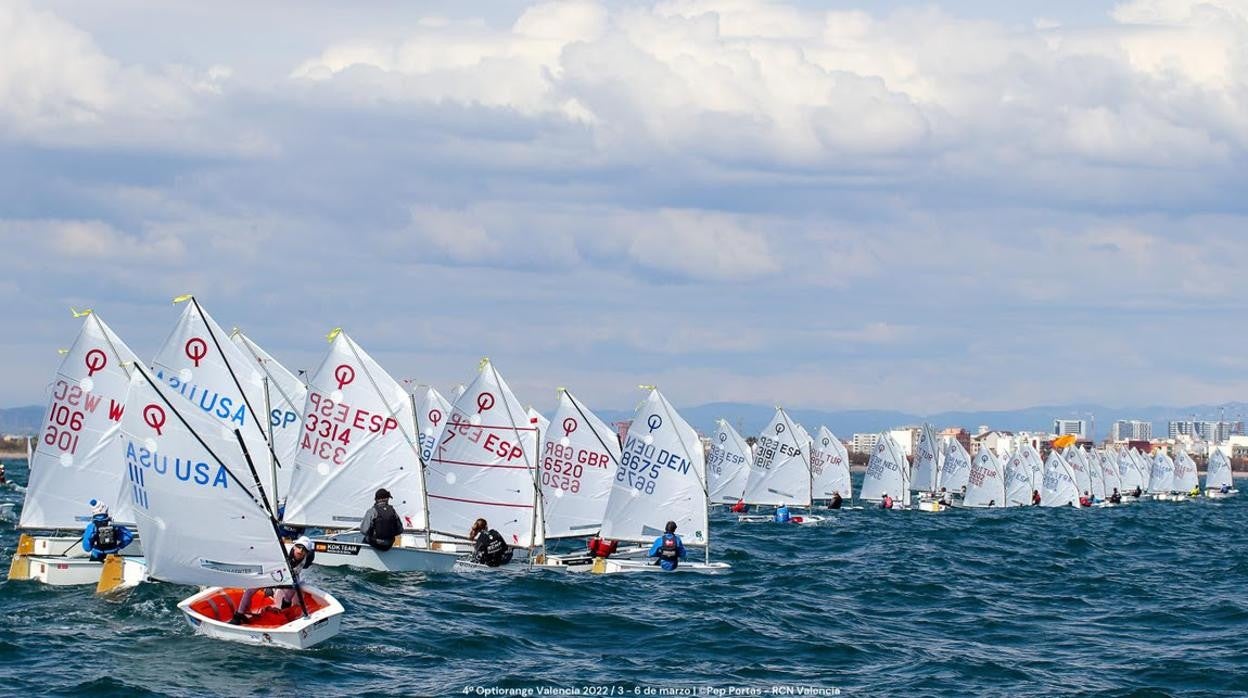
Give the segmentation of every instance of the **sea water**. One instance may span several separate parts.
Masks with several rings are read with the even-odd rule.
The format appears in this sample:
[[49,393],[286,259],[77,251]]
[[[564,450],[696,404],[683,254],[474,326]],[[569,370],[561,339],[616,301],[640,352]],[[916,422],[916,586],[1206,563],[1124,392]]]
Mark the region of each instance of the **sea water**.
[[[12,695],[509,695],[811,695],[986,696],[1088,693],[1111,695],[1244,695],[1248,690],[1248,562],[1243,536],[1248,524],[1248,493],[1224,501],[1147,502],[1106,509],[959,510],[936,514],[868,509],[827,512],[829,520],[818,526],[739,523],[726,512],[712,516],[712,559],[732,563],[732,572],[721,576],[647,574],[595,576],[526,569],[437,575],[368,573],[315,567],[308,576],[346,606],[341,635],[311,650],[300,652],[227,643],[196,636],[175,606],[192,588],[148,583],[120,598],[96,598],[89,587],[54,588],[28,582],[0,582],[0,692]],[[11,523],[0,523],[0,561],[6,570],[18,537]],[[25,483],[25,464],[8,462],[9,479]],[[0,501],[21,501],[21,492],[4,489]]]

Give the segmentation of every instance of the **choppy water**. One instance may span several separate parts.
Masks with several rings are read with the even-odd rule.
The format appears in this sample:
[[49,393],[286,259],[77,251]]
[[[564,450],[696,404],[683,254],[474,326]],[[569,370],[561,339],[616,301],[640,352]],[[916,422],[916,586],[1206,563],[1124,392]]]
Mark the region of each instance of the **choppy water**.
[[[174,607],[189,588],[146,584],[121,601],[95,598],[89,590],[0,581],[0,691],[16,694],[169,695],[245,694],[360,695],[462,695],[465,688],[601,687],[639,696],[648,688],[839,688],[842,695],[936,695],[983,696],[1091,693],[1110,695],[1244,695],[1248,690],[1248,561],[1242,536],[1248,524],[1248,495],[1222,502],[1148,503],[1092,511],[1027,509],[944,513],[844,511],[820,528],[738,523],[724,514],[713,521],[714,557],[734,565],[728,576],[648,575],[597,577],[530,571],[513,574],[387,575],[316,569],[313,578],[348,607],[340,636],[304,653],[217,642],[195,636]],[[11,524],[0,524],[0,561],[6,570],[17,537]],[[24,465],[9,466],[10,478],[25,482]],[[20,501],[20,493],[2,491],[0,501]]]

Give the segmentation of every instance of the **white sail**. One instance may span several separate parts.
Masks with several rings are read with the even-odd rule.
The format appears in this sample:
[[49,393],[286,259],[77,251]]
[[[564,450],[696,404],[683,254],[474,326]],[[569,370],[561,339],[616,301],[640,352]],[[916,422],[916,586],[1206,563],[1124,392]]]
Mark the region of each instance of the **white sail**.
[[1044,475],[1041,488],[1041,506],[1046,507],[1077,506],[1080,495],[1073,471],[1065,459],[1054,448],[1045,463]]
[[1118,471],[1116,455],[1107,449],[1095,452],[1095,454],[1098,458],[1100,463],[1104,488],[1107,495],[1112,494],[1116,489],[1121,495],[1123,485]]
[[1088,469],[1088,473],[1091,487],[1091,493],[1095,499],[1105,499],[1108,491],[1104,484],[1102,467],[1099,458],[1094,450],[1084,451],[1081,450],[1081,454]]
[[195,407],[179,396],[177,390],[139,368],[134,372],[127,411],[122,423],[124,462],[149,576],[155,579],[178,584],[253,588],[291,583],[291,576],[274,522],[255,486],[258,475],[249,467],[237,438],[213,415]]
[[1139,472],[1129,450],[1124,448],[1118,451],[1114,457],[1117,465],[1121,492],[1126,493],[1133,492],[1136,486],[1144,488],[1144,484]]
[[930,424],[925,423],[920,430],[919,437],[914,456],[914,475],[911,487],[920,492],[936,492],[938,488],[939,462],[939,450],[935,436]]
[[1062,453],[1063,459],[1071,469],[1075,482],[1080,494],[1091,492],[1092,486],[1089,468],[1082,449],[1076,446],[1068,446]]
[[967,490],[963,500],[963,505],[969,507],[1005,506],[1005,484],[1001,464],[992,450],[985,445],[980,448],[973,461],[968,479]]
[[231,337],[234,342],[265,376],[267,388],[268,429],[271,433],[274,452],[278,458],[269,467],[267,458],[255,460],[258,468],[264,459],[267,469],[276,476],[275,486],[277,502],[283,501],[289,489],[293,466],[299,448],[302,429],[301,414],[307,397],[307,387],[298,377],[242,332],[236,330]]
[[859,498],[866,501],[880,501],[887,494],[907,507],[910,502],[910,492],[908,480],[909,464],[900,447],[887,432],[882,432],[868,462]]
[[1033,489],[1039,489],[1033,486],[1033,473],[1031,465],[1026,455],[1026,444],[1017,451],[1009,455],[1004,464],[1005,506],[1026,506],[1031,504]]
[[817,500],[827,500],[832,498],[834,494],[839,494],[847,500],[852,498],[852,486],[850,477],[848,453],[841,441],[827,427],[821,427],[812,447],[811,460],[813,472],[813,497]]
[[737,431],[725,420],[720,419],[717,424],[717,429],[712,439],[706,462],[709,493],[709,499],[712,503],[725,504],[734,504],[744,497],[746,484],[749,478],[751,453],[749,447]]
[[542,415],[531,406],[526,409],[526,415],[530,425],[536,427],[538,431],[539,439],[542,439],[550,428],[551,421]]
[[427,482],[431,528],[443,534],[466,537],[476,518],[483,518],[513,546],[526,548],[541,544],[542,529],[538,524],[538,504],[536,472],[538,460],[537,426],[530,423],[526,411],[491,362],[484,360],[477,377],[454,402],[440,441],[428,465]]
[[625,440],[622,456],[609,499],[601,536],[617,540],[649,543],[662,534],[667,521],[674,521],[686,545],[708,546],[709,534],[705,480],[705,460],[697,433],[675,410],[658,390],[651,390],[645,401],[637,409]]
[[778,408],[771,421],[760,434],[756,443],[755,453],[745,491],[744,499],[747,504],[809,506],[811,502],[811,472],[808,456],[808,441],[803,445],[801,435],[782,408]]
[[1180,447],[1175,461],[1174,482],[1174,490],[1182,492],[1189,492],[1200,488],[1197,470],[1197,465],[1184,448]]
[[970,456],[960,442],[955,439],[950,439],[946,444],[944,461],[940,469],[938,481],[938,486],[950,492],[958,492],[967,485],[971,467]]
[[1206,489],[1220,489],[1223,485],[1233,487],[1233,478],[1230,461],[1221,449],[1214,448],[1208,460],[1205,485]]
[[621,456],[620,446],[614,431],[566,390],[561,390],[558,407],[550,424],[553,428],[544,432],[540,463],[541,486],[546,539],[594,534],[601,528],[612,484]]
[[[1036,448],[1029,442],[1024,442],[1020,448],[1019,452],[1024,461],[1031,469],[1031,492],[1039,491],[1043,481],[1044,462]],[[1030,496],[1028,500],[1030,503]]]
[[1145,458],[1143,454],[1137,449],[1131,449],[1130,454],[1136,469],[1139,474],[1142,490],[1148,491],[1151,483],[1152,467],[1150,459]]
[[20,528],[81,530],[91,518],[90,500],[95,499],[108,505],[115,520],[124,523],[134,523],[134,514],[128,498],[122,496],[125,486],[123,454],[117,435],[126,405],[132,367],[138,362],[134,354],[96,314],[88,313],[76,338],[59,365],[50,389],[49,402],[29,463],[29,478],[19,523]]
[[[221,428],[227,431],[237,429],[241,432],[249,454],[257,468],[267,469],[270,457],[276,458],[279,469],[286,466],[275,453],[270,454],[267,430],[263,422],[265,406],[263,374],[243,351],[229,340],[228,336],[194,298],[190,297],[176,326],[157,353],[152,365],[156,377],[187,404],[218,421]],[[266,490],[265,498],[272,496]],[[276,503],[270,500],[275,511]]]
[[419,386],[415,392],[416,406],[416,418],[419,434],[422,462],[428,464],[432,458],[434,449],[439,441],[451,411],[451,404],[433,386]]
[[1149,491],[1155,493],[1168,493],[1174,490],[1174,477],[1175,465],[1173,461],[1164,450],[1158,449],[1153,458],[1150,479]]
[[331,528],[357,528],[366,511],[373,505],[376,489],[385,488],[393,495],[390,503],[408,530],[424,530],[427,526],[423,480],[411,400],[405,389],[344,332],[335,332],[326,356],[309,378],[308,391],[303,413],[303,432],[287,499],[284,522],[292,525]]

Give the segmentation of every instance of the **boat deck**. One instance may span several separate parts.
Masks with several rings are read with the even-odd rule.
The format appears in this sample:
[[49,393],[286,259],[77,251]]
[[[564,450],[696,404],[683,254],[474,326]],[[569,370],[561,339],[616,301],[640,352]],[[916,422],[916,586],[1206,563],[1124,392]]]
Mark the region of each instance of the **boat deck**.
[[[247,627],[276,628],[303,617],[301,606],[297,603],[285,609],[278,608],[273,599],[258,591],[251,601],[252,611],[241,625]],[[243,594],[243,590],[230,588],[190,605],[190,609],[201,616],[227,623],[231,621]],[[303,593],[303,598],[309,615],[326,606],[324,601],[309,593]]]

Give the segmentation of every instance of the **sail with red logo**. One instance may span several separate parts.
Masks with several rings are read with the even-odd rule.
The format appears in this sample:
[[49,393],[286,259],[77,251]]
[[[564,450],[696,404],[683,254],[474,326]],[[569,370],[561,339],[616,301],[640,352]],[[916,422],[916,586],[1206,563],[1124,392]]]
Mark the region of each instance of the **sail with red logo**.
[[430,528],[436,533],[459,539],[466,539],[476,518],[486,519],[491,529],[497,530],[510,547],[529,548],[542,544],[543,534],[538,517],[538,485],[536,477],[538,427],[530,422],[527,412],[490,361],[484,359],[476,378],[453,403],[441,439],[427,465]]
[[[260,475],[245,449],[240,431],[223,429],[216,418],[188,405],[173,389],[139,366],[133,374],[128,408],[121,427],[127,478],[151,578],[169,583],[208,586],[179,604],[189,623],[200,633],[217,639],[301,649],[321,642],[337,633],[343,608],[329,593],[299,582],[291,568],[287,552],[277,534],[278,521],[258,490]],[[270,598],[257,593],[246,610],[238,606],[244,590],[271,587],[292,590]],[[243,622],[231,623],[237,611],[249,613]],[[283,607],[276,599],[288,595],[292,603]]]
[[559,403],[548,430],[544,433],[539,462],[540,479],[543,502],[545,532],[547,539],[585,536],[597,533],[601,527],[611,487],[620,459],[620,446],[614,431],[568,391],[559,390]]

